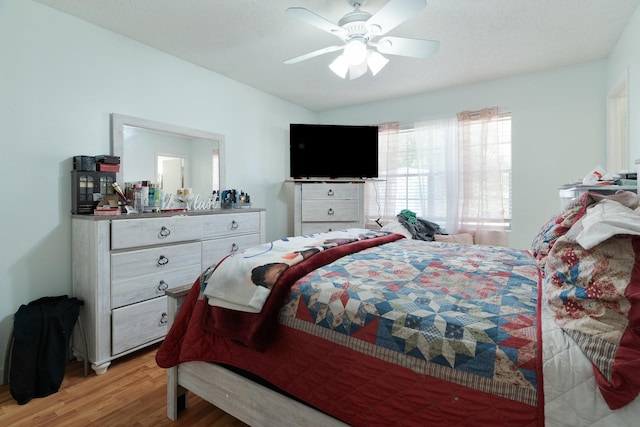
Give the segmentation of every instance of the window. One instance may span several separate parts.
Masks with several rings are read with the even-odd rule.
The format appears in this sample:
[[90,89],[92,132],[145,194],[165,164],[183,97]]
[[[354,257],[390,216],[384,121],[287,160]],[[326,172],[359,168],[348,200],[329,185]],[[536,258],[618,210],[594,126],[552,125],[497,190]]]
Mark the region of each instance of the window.
[[455,117],[416,123],[413,127],[402,128],[396,123],[386,124],[380,127],[379,147],[380,157],[380,180],[367,186],[366,204],[367,224],[372,226],[377,219],[385,223],[393,220],[404,208],[415,212],[418,216],[437,223],[450,233],[465,231],[473,232],[478,229],[504,231],[511,229],[511,113],[501,113],[495,108],[474,112],[464,112]]
[[459,138],[460,150],[459,161],[461,162],[459,194],[461,209],[459,228],[465,230],[481,228],[492,230],[509,230],[511,223],[511,118],[510,114],[480,114],[476,115],[472,113],[460,120],[460,134]]

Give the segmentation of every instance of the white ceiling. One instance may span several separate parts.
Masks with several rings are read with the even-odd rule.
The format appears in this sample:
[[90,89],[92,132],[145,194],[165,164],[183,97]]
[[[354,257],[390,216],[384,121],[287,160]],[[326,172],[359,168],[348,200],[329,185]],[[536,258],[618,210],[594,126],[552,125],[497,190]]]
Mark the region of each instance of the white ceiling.
[[[285,65],[283,60],[335,44],[340,41],[334,36],[285,14],[287,7],[304,7],[333,22],[352,10],[348,0],[35,0],[41,3],[276,96],[314,111],[321,111],[557,67],[606,58],[640,0],[428,0],[428,6],[392,30],[387,35],[441,41],[439,53],[428,59],[417,59],[389,55],[390,63],[375,77],[369,73],[356,80],[341,80],[327,66],[340,52],[329,53],[297,64]],[[373,14],[388,0],[364,0],[362,9]]]

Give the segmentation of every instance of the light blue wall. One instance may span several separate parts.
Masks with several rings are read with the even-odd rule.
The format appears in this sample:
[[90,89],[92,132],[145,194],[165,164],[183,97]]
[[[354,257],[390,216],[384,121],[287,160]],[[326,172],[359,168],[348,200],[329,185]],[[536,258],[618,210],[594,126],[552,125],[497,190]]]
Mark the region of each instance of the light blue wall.
[[267,209],[267,239],[272,240],[292,232],[292,214],[282,184],[288,173],[288,126],[290,122],[314,122],[317,114],[104,30],[35,2],[24,0],[0,0],[0,157],[2,161],[0,173],[2,209],[0,256],[0,355],[4,354],[13,315],[20,305],[43,296],[69,294],[71,290],[70,172],[74,155],[110,154],[110,113],[114,112],[219,133],[225,135],[227,155],[227,186],[250,192],[253,205]]

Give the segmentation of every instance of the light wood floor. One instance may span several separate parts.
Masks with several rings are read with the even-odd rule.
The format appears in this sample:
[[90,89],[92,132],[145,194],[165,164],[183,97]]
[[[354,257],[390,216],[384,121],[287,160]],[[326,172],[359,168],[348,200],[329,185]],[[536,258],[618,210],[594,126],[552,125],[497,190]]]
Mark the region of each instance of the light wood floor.
[[0,386],[0,426],[48,426],[82,427],[89,426],[188,426],[241,427],[246,425],[193,394],[189,395],[189,407],[181,413],[179,419],[174,423],[166,417],[166,370],[159,368],[154,361],[157,345],[114,361],[104,375],[97,376],[91,369],[88,377],[84,378],[82,362],[72,361],[68,364],[63,382],[58,392],[44,398],[36,398],[24,405],[18,405],[11,395],[8,386]]

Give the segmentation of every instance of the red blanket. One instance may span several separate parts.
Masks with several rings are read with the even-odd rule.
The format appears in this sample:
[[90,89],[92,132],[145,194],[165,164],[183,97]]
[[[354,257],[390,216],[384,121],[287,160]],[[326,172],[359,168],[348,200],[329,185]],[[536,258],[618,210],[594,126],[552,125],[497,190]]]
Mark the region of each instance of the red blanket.
[[204,299],[200,298],[200,285],[198,277],[175,319],[174,324],[157,353],[156,360],[160,367],[168,368],[185,361],[194,360],[182,356],[182,343],[187,334],[204,334],[209,333],[229,338],[245,346],[261,351],[265,350],[276,331],[278,313],[293,283],[299,278],[319,267],[330,263],[342,256],[403,238],[405,237],[396,233],[358,241],[325,250],[287,269],[279,278],[260,313],[239,312],[219,307],[210,306]]

